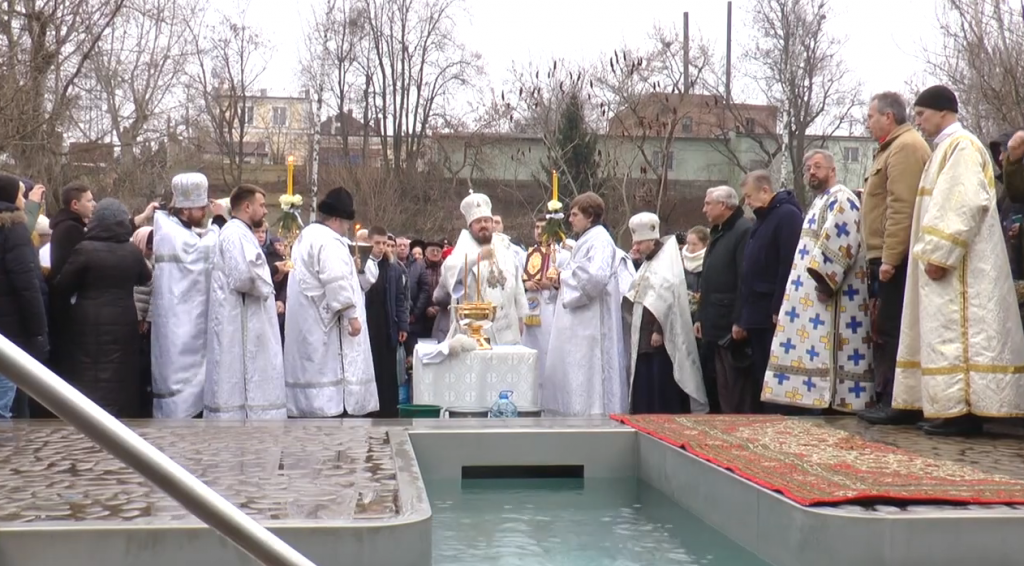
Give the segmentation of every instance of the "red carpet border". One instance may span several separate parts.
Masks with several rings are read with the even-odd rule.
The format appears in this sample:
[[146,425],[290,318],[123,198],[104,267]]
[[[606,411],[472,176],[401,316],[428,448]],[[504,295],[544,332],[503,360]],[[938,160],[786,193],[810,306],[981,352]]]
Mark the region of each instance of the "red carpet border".
[[612,415],[613,419],[727,470],[762,487],[778,492],[795,502],[804,505],[839,504],[871,501],[881,503],[887,501],[977,504],[1024,504],[1024,481],[984,472],[963,464],[928,458],[824,425],[820,421],[791,417],[759,415]]

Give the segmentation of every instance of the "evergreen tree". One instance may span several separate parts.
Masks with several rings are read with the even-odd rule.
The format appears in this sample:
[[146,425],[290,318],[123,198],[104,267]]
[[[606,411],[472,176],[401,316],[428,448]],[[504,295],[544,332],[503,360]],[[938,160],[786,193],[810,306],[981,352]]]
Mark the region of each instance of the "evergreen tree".
[[597,138],[589,129],[585,121],[582,103],[578,94],[573,92],[569,97],[561,114],[554,149],[558,158],[553,158],[549,168],[558,171],[562,186],[567,192],[574,186],[577,193],[592,191],[600,193],[599,170],[597,159]]

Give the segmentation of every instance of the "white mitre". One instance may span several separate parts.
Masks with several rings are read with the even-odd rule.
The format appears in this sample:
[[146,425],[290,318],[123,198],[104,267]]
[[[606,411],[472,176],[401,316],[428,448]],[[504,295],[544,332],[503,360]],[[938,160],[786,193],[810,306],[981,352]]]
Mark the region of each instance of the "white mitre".
[[633,243],[644,241],[660,239],[660,220],[656,214],[649,212],[642,212],[635,215],[630,219],[628,224],[632,237]]
[[479,193],[473,193],[466,197],[460,205],[460,209],[465,218],[467,225],[469,225],[479,218],[492,217],[492,208],[490,199],[486,195]]
[[208,181],[205,175],[198,173],[184,173],[175,176],[172,180],[171,185],[173,198],[171,207],[184,209],[205,207],[209,204],[208,197]]

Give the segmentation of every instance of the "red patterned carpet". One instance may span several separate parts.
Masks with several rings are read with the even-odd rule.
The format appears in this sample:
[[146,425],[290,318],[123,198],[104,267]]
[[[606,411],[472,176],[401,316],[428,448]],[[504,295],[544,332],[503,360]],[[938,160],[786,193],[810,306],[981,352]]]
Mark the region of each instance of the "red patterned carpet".
[[885,500],[982,504],[1024,504],[1024,481],[983,471],[964,464],[929,458],[895,447],[867,440],[857,435],[804,418],[760,415],[613,415],[614,419],[679,448],[761,486],[778,492],[801,505],[831,504]]

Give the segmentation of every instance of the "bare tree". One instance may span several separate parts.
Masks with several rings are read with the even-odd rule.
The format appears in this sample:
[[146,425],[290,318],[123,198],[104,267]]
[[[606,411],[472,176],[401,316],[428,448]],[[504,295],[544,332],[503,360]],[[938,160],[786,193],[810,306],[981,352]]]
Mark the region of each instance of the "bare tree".
[[455,36],[455,17],[462,0],[358,0],[366,28],[364,78],[364,92],[374,120],[380,123],[380,139],[385,169],[413,171],[418,165],[430,130],[448,110],[459,90],[472,86],[475,79],[481,75],[480,56],[468,50]]
[[926,49],[925,61],[928,72],[957,92],[962,120],[983,138],[992,137],[1005,128],[1018,128],[1024,126],[1024,77],[1021,73],[1020,61],[1024,48],[1024,21],[1021,4],[1002,0],[943,0],[939,7],[939,24],[943,40],[937,48]]
[[196,16],[202,8],[192,0],[126,0],[126,4],[110,29],[110,33],[101,41],[87,69],[89,90],[101,104],[112,135],[120,149],[114,193],[124,198],[137,192],[149,197],[158,192],[162,177],[153,178],[153,173],[158,173],[155,161],[164,158],[152,150],[152,146],[167,136],[167,121],[179,111],[183,103],[183,75],[194,53],[194,47],[189,37],[187,20]]
[[7,0],[0,10],[0,31],[5,45],[0,50],[0,152],[6,154],[21,173],[51,183],[62,182],[59,176],[65,130],[71,121],[79,95],[75,87],[95,52],[98,44],[122,9],[126,0]]
[[[656,27],[650,37],[651,47],[639,52],[625,48],[616,51],[592,73],[591,88],[600,102],[601,115],[608,117],[608,133],[629,139],[639,159],[640,186],[626,187],[626,182],[618,185],[628,204],[627,192],[660,215],[669,187],[669,174],[674,165],[673,147],[676,139],[693,131],[695,121],[700,122],[705,109],[694,102],[693,96],[704,82],[704,73],[711,64],[711,49],[708,43],[698,39],[690,46],[686,46],[676,30]],[[610,177],[628,179],[635,165],[630,159],[624,172],[612,171]],[[690,84],[685,84],[688,75]]]
[[265,56],[268,45],[261,33],[244,22],[244,13],[236,16],[222,15],[212,24],[191,26],[191,37],[197,55],[194,66],[190,69],[193,89],[199,100],[209,131],[202,143],[208,142],[223,156],[226,167],[221,168],[223,181],[229,185],[241,184],[243,176],[243,164],[247,155],[258,141],[246,134],[255,121],[254,99],[258,82],[266,68],[267,62]]
[[[729,141],[741,136],[753,141],[769,164],[782,157],[781,169],[784,182],[790,182],[800,198],[806,198],[802,170],[804,153],[811,148],[819,146],[856,120],[858,108],[863,105],[861,84],[854,78],[842,56],[845,41],[826,30],[833,17],[827,0],[754,0],[750,8],[752,42],[740,62],[740,73],[750,81],[767,103],[777,108],[780,129],[768,124],[756,124],[753,133],[746,128],[720,132],[720,137]],[[722,105],[735,119],[737,124],[745,124],[750,116],[723,90],[724,80],[719,76],[711,85],[720,95]],[[747,166],[731,148],[731,143],[720,144],[737,166],[746,172]]]

